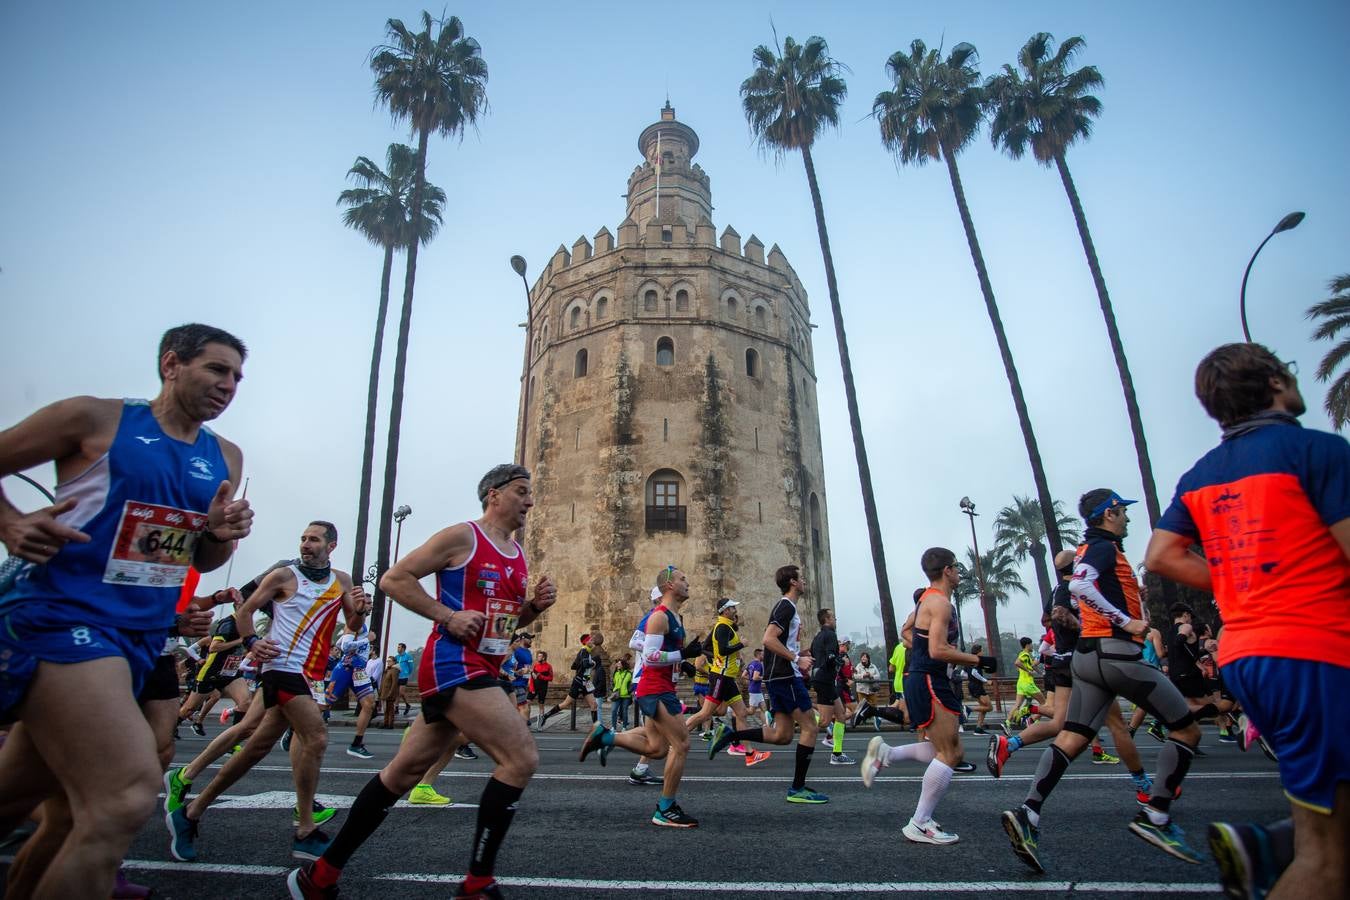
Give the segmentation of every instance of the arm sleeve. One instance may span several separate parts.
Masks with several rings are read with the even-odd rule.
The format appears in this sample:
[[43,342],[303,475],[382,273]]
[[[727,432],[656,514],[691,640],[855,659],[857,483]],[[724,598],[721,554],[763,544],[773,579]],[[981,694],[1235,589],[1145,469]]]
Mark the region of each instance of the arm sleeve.
[[[1077,563],[1069,586],[1071,595],[1117,626],[1123,625],[1131,619],[1129,615],[1112,604],[1096,585],[1101,576],[1098,566],[1102,564],[1099,558],[1102,554],[1093,552],[1097,547],[1089,547],[1087,554]],[[1103,543],[1098,546],[1105,550],[1107,545]]]
[[1039,645],[1037,653],[1041,656],[1047,655],[1053,652],[1055,648],[1055,645],[1042,640]]
[[667,665],[680,660],[681,656],[678,650],[674,651],[662,651],[665,635],[661,634],[644,634],[643,654],[644,664],[649,665]]
[[723,623],[714,628],[711,641],[714,655],[721,657],[729,656],[732,651],[730,643],[734,633],[730,626]]
[[983,683],[987,683],[989,679],[976,667],[970,667],[969,672],[970,676]]

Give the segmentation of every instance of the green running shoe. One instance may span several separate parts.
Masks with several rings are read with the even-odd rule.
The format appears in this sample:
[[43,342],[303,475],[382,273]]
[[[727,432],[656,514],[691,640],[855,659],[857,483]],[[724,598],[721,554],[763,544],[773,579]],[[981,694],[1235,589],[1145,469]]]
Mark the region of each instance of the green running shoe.
[[[325,807],[316,800],[312,806],[312,814],[313,822],[317,825],[322,824],[330,820],[335,815],[336,809]],[[293,807],[293,823],[299,825],[299,812],[298,807]]]
[[179,767],[168,770],[164,775],[163,780],[165,788],[164,811],[168,813],[172,813],[181,808],[186,802],[191,783],[183,777],[187,767]]
[[828,796],[822,793],[817,792],[805,786],[799,789],[788,789],[786,797],[787,802],[810,804],[821,804],[829,802]]
[[1144,810],[1140,810],[1128,827],[1130,831],[1151,844],[1181,860],[1191,863],[1198,863],[1202,861],[1202,856],[1187,844],[1182,830],[1172,820],[1162,825],[1155,825]]

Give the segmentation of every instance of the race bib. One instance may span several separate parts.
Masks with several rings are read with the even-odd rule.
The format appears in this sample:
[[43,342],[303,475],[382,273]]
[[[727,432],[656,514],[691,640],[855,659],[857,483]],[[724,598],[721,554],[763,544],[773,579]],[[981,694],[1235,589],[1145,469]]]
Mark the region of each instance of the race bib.
[[484,623],[484,629],[477,646],[478,651],[484,655],[495,656],[504,656],[509,652],[511,639],[516,630],[520,604],[514,601],[494,599],[488,599],[486,603],[486,617]]
[[222,665],[220,673],[223,676],[234,676],[238,674],[241,665],[244,658],[244,654],[235,654],[226,657]]
[[358,686],[361,686],[370,683],[370,678],[368,672],[363,668],[354,669],[353,676],[353,683]]
[[184,583],[199,539],[207,524],[207,516],[159,505],[127,501],[115,530],[115,536],[103,579],[103,583],[155,587],[179,587]]
[[321,679],[307,679],[312,697],[316,703],[322,706],[327,705],[325,682]]

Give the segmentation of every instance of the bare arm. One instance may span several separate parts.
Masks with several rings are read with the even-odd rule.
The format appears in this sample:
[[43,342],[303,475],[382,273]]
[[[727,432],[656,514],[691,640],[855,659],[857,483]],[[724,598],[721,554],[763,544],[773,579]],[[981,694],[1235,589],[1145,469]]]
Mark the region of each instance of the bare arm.
[[444,628],[455,639],[466,643],[478,639],[485,618],[481,612],[467,610],[453,611],[425,591],[420,584],[420,579],[434,573],[464,563],[472,552],[474,544],[473,529],[467,524],[461,523],[442,530],[393,565],[380,580],[380,587],[400,605]]
[[[929,607],[929,638],[928,645],[930,658],[949,663],[978,665],[980,661],[979,656],[962,652],[948,643],[946,637],[951,616],[949,604],[941,600],[934,600]],[[924,601],[924,605],[928,605],[930,601]]]
[[1350,518],[1346,518],[1330,526],[1330,530],[1333,537],[1337,542],[1342,550],[1343,554],[1350,560]]
[[917,613],[917,609],[909,614],[901,628],[900,636],[903,644],[907,650],[912,649],[913,643],[913,630]]
[[[1212,585],[1210,569],[1204,558],[1189,549],[1195,541],[1189,537],[1162,529],[1155,529],[1152,533],[1145,555],[1145,565],[1147,569],[1173,581],[1206,591],[1212,591]],[[1350,557],[1350,525],[1344,522],[1340,525],[1347,525],[1342,546]]]
[[253,624],[253,615],[269,602],[279,599],[286,591],[294,591],[297,586],[294,574],[289,568],[278,568],[269,572],[249,598],[239,609],[236,615],[236,623],[241,640],[256,660],[263,661],[275,658],[280,655],[280,646],[270,639],[257,639]]

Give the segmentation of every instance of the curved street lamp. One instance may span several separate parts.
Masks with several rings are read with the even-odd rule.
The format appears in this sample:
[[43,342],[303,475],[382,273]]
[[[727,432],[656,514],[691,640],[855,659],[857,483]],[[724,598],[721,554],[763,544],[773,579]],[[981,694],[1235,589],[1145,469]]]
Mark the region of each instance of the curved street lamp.
[[[405,504],[398,507],[393,514],[393,518],[396,524],[396,537],[393,563],[398,561],[401,541],[401,532],[403,521],[413,513],[411,507]],[[384,659],[387,654],[387,650],[392,623],[392,614],[396,604],[388,601],[384,613],[383,632],[380,636],[380,659]],[[372,564],[365,580],[373,582],[379,578],[375,568]]]
[[526,333],[522,377],[523,402],[520,434],[517,444],[517,464],[524,466],[525,449],[530,397],[529,382],[529,364],[532,336],[532,312],[528,282],[526,277],[527,263],[523,256],[517,254],[510,257],[510,266],[521,279],[525,292],[527,318],[525,323]]
[[1258,246],[1250,259],[1243,276],[1240,293],[1240,319],[1245,341],[1249,343],[1252,341],[1248,326],[1246,313],[1245,296],[1249,274],[1257,257],[1268,241],[1278,233],[1291,230],[1299,225],[1305,217],[1305,213],[1301,211],[1295,211],[1284,216]]

